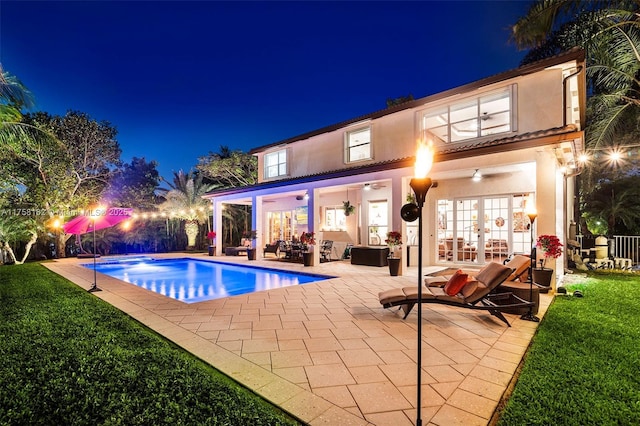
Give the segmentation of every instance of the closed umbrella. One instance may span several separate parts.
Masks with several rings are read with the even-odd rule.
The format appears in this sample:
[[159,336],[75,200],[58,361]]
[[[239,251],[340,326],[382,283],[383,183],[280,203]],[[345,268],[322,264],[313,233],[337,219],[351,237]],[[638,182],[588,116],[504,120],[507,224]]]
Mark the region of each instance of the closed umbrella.
[[96,244],[95,231],[98,230],[108,228],[130,218],[133,212],[133,208],[123,208],[112,207],[108,208],[98,208],[92,211],[87,215],[78,216],[63,225],[62,228],[66,233],[73,234],[84,234],[89,232],[93,232],[94,260],[94,281],[91,287],[88,291],[91,292],[102,290],[97,287],[96,270],[96,255],[95,251]]

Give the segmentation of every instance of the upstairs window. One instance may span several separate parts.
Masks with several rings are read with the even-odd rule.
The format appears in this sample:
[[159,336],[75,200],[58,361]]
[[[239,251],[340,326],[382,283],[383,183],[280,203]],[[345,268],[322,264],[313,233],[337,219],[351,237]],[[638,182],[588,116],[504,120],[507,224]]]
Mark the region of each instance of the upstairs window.
[[287,154],[286,149],[282,149],[271,153],[265,154],[264,159],[264,167],[265,179],[269,179],[287,175]]
[[372,158],[371,137],[371,130],[370,126],[365,128],[360,128],[346,133],[346,139],[345,143],[346,147],[346,163],[370,159]]
[[440,139],[443,143],[453,143],[495,134],[510,132],[514,127],[512,123],[512,88],[508,87],[476,98],[467,99],[462,101],[425,112],[422,118],[422,127]]

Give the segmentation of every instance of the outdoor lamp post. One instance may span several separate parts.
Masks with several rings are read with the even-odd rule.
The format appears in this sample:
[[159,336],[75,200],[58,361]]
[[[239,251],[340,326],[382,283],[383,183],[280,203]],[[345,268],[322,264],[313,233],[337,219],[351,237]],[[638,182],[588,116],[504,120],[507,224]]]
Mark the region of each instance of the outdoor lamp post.
[[[131,226],[131,221],[129,220],[127,220],[122,223],[122,229],[125,233],[128,232]],[[125,245],[124,243],[125,249],[125,255],[128,255],[128,249],[126,241],[126,237],[125,240]]]
[[418,219],[418,298],[417,351],[417,402],[416,406],[417,410],[416,421],[417,426],[422,426],[421,411],[421,387],[422,377],[421,370],[422,348],[422,282],[423,224],[422,212],[426,197],[428,191],[432,185],[431,179],[427,177],[433,162],[433,149],[431,143],[427,145],[423,140],[419,142],[416,157],[414,176],[410,182],[410,186],[415,194],[416,203],[405,204],[402,208],[401,213],[401,217],[408,222],[412,222]]
[[53,223],[54,233],[54,252],[56,259],[58,256],[59,232],[61,227],[61,223],[59,219],[56,218]]
[[91,287],[88,290],[88,292],[92,292],[103,291],[97,287],[96,259],[97,250],[96,249],[96,220],[98,219],[98,215],[101,210],[99,208],[92,211],[90,216],[91,220],[92,231],[93,237],[93,270],[94,280]]
[[[533,271],[535,267],[536,258],[536,252],[534,244],[534,222],[537,217],[537,212],[534,208],[526,212],[526,214],[530,221],[531,247],[531,257],[529,278],[530,290],[529,298],[529,302],[533,302]],[[539,318],[534,315],[532,309],[532,303],[529,306],[528,312],[520,316],[520,318],[528,321],[539,322]]]

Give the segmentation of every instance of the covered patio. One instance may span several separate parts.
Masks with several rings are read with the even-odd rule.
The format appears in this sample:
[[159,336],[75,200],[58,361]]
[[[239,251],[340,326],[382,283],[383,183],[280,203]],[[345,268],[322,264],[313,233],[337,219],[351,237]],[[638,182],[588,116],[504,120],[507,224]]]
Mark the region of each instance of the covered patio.
[[[417,323],[415,310],[405,321],[397,311],[383,309],[378,300],[378,292],[389,288],[416,285],[417,268],[407,267],[403,276],[391,277],[386,268],[352,265],[347,261],[326,262],[307,269],[296,263],[286,263],[260,258],[251,265],[338,276],[326,281],[191,304],[183,303],[101,274],[97,276],[103,291],[94,294],[200,358],[308,424],[377,425],[412,425],[415,420]],[[506,315],[512,326],[508,327],[486,312],[428,305],[423,307],[422,418],[424,424],[451,425],[487,425],[523,357],[538,324],[522,320],[516,315]],[[82,259],[63,259],[43,265],[87,290],[93,283],[93,271],[80,266]],[[552,295],[541,295],[539,317],[544,315],[552,299]],[[205,255],[168,254],[153,257],[191,257],[204,260],[212,259]],[[212,258],[235,263],[249,262],[242,256]]]

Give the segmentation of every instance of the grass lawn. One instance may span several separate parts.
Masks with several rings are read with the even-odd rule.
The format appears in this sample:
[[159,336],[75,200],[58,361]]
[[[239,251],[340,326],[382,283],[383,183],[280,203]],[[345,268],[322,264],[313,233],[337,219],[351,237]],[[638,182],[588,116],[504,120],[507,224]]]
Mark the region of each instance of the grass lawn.
[[540,324],[524,363],[520,377],[498,423],[505,426],[518,425],[640,425],[640,275],[624,273],[591,273],[585,283],[568,286],[570,291],[581,290],[585,297],[557,296]]
[[0,266],[0,424],[113,425],[295,425],[300,424],[253,393],[111,306],[38,264]]

